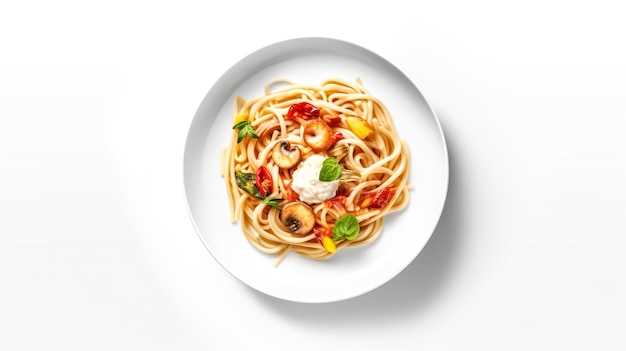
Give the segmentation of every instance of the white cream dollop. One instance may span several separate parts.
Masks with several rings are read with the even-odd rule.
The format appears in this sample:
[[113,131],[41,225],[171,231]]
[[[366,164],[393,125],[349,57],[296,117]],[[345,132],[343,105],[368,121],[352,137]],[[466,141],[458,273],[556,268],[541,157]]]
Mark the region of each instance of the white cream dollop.
[[320,203],[335,196],[339,184],[338,180],[327,182],[323,182],[319,180],[319,176],[323,161],[326,159],[323,155],[315,154],[310,156],[305,160],[299,164],[297,169],[293,174],[293,180],[291,186],[294,191],[300,195],[300,200],[309,203]]

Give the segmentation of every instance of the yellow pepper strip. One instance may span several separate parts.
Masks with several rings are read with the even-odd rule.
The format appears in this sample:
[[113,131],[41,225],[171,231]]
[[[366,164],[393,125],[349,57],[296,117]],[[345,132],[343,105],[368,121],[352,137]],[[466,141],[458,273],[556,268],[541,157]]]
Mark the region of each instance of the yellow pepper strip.
[[332,239],[328,236],[323,236],[322,239],[322,244],[327,251],[331,253],[334,253],[336,250],[336,246]]
[[370,205],[371,201],[371,197],[367,197],[361,204],[360,207],[362,208],[366,208]]
[[373,131],[372,127],[363,119],[359,117],[354,116],[346,117],[346,123],[351,131],[355,133],[359,138],[363,140],[369,136]]
[[248,120],[248,113],[246,112],[245,112],[238,114],[235,118],[235,120],[234,125],[235,125],[243,121]]

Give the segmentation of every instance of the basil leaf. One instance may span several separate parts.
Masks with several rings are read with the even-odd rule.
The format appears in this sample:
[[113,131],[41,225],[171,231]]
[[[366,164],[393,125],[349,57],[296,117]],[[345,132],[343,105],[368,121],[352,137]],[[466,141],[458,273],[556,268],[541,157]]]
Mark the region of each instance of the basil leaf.
[[236,129],[240,132],[238,132],[238,136],[237,143],[239,143],[243,140],[246,135],[248,135],[253,138],[259,138],[253,126],[247,121],[242,121],[234,125],[232,129]]
[[323,182],[328,182],[337,180],[341,177],[343,169],[338,163],[336,159],[332,157],[328,157],[323,161],[319,176],[319,180]]
[[356,238],[360,231],[359,223],[356,217],[352,214],[345,214],[339,218],[336,222],[333,227],[333,241],[339,241],[343,239],[352,240]]
[[238,136],[237,143],[240,143],[244,138],[246,136],[246,132],[242,130],[240,132],[239,130]]
[[236,171],[235,174],[236,182],[239,187],[246,192],[258,198],[262,199],[264,198],[258,189],[256,185],[256,177],[255,173]]
[[279,198],[273,199],[269,196],[263,196],[256,185],[256,175],[255,173],[236,171],[235,173],[235,177],[237,185],[243,190],[251,195],[263,200],[264,204],[277,208],[279,210],[283,210],[278,204],[284,200]]
[[263,203],[270,206],[277,208],[278,210],[282,210],[282,209],[279,205],[279,203],[283,201],[283,199],[272,199],[268,196],[267,196],[263,199]]
[[233,129],[242,129],[245,125],[249,124],[249,122],[245,120],[244,120],[234,125]]

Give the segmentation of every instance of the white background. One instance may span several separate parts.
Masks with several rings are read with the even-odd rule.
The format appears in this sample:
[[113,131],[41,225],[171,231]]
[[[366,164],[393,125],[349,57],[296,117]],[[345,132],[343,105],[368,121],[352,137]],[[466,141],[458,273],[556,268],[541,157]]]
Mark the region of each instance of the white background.
[[[0,350],[247,350],[259,348],[313,350],[333,349],[456,350],[623,350],[626,307],[626,176],[626,21],[619,1],[529,1],[519,2],[485,1],[375,2],[322,0],[313,2],[136,2],[25,1],[0,4]],[[450,160],[449,196],[440,224],[426,248],[404,272],[378,290],[350,300],[327,304],[299,304],[278,300],[250,289],[226,272],[203,247],[187,214],[182,181],[182,159],[188,126],[201,100],[220,75],[245,55],[276,41],[305,36],[333,37],[366,47],[391,61],[414,81],[433,105],[446,135]]]

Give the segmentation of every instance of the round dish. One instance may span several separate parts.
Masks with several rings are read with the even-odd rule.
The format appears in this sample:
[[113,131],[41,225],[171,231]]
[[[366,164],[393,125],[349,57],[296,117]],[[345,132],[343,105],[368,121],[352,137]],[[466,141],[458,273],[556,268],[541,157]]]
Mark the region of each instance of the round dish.
[[[275,43],[254,52],[233,65],[211,88],[201,103],[190,126],[184,153],[184,186],[188,209],[193,224],[201,240],[213,257],[232,275],[249,286],[265,294],[289,301],[309,303],[334,302],[362,295],[388,282],[414,260],[430,238],[438,222],[445,203],[448,186],[448,156],[442,129],[434,112],[422,94],[402,72],[382,57],[362,47],[343,41],[326,38],[300,38]],[[409,182],[412,186],[408,208],[386,217],[381,238],[366,246],[345,249],[330,259],[321,261],[302,258],[295,254],[288,255],[278,267],[273,267],[274,256],[263,254],[249,244],[241,231],[240,224],[230,222],[224,181],[220,174],[220,149],[230,141],[232,129],[232,102],[235,94],[248,98],[261,95],[266,82],[285,76],[300,83],[316,84],[327,77],[340,77],[351,80],[359,77],[370,92],[382,100],[389,110],[401,138],[407,141],[411,157]]]

